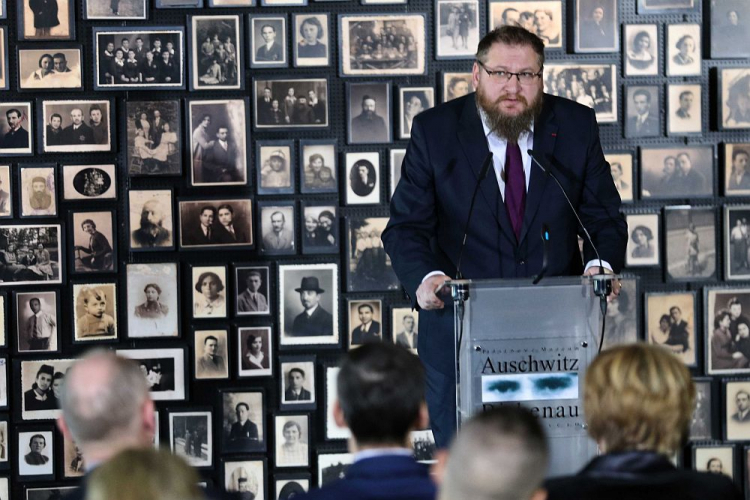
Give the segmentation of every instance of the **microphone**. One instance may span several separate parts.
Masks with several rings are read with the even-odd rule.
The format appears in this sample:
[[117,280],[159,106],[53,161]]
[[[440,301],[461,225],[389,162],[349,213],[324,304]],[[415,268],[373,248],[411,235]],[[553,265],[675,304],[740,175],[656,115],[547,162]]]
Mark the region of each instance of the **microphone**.
[[543,254],[542,267],[539,273],[534,279],[531,284],[535,285],[538,284],[545,275],[547,271],[548,266],[549,244],[550,233],[548,225],[546,223],[542,223],[541,235],[543,247]]
[[465,226],[465,230],[462,241],[457,265],[456,278],[458,280],[463,278],[460,272],[462,257],[466,244],[468,233],[470,220],[472,215],[475,202],[481,182],[485,179],[489,171],[489,169],[492,164],[492,160],[493,156],[492,152],[489,152],[482,165],[479,174],[471,200],[470,206]]

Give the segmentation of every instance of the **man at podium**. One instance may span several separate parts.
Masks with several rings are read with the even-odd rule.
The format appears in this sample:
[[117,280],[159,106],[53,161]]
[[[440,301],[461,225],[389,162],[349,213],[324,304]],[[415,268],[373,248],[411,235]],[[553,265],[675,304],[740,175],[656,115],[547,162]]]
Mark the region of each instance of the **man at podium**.
[[[411,138],[403,163],[401,179],[391,200],[391,218],[382,238],[397,275],[409,295],[413,307],[420,310],[418,349],[427,374],[427,396],[432,428],[438,446],[446,446],[456,427],[455,402],[455,357],[452,304],[441,285],[456,274],[465,232],[467,236],[460,271],[466,279],[528,278],[540,272],[545,251],[541,236],[543,225],[548,228],[547,276],[597,274],[601,265],[592,246],[586,241],[582,262],[577,241],[581,229],[559,186],[534,162],[530,153],[560,182],[590,234],[606,273],[619,272],[624,262],[628,228],[619,210],[621,202],[601,148],[594,109],[543,92],[544,43],[539,37],[517,26],[503,26],[487,34],[480,42],[472,73],[475,92],[424,112],[414,119]],[[480,172],[490,152],[494,155],[487,176],[480,182]],[[471,218],[468,211],[477,183],[479,188]]]

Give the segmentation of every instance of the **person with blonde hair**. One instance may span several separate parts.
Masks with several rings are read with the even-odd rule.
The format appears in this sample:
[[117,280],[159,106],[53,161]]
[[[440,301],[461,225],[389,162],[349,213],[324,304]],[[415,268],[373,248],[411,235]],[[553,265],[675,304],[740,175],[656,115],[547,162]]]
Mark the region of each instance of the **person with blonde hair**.
[[604,498],[611,500],[629,499],[650,500],[669,498],[684,500],[718,500],[743,498],[735,485],[727,477],[689,470],[677,469],[670,460],[686,441],[696,396],[696,390],[689,372],[682,361],[663,347],[637,343],[617,347],[604,351],[591,363],[586,374],[584,393],[584,408],[589,434],[598,444],[601,455],[595,458],[576,475],[548,480],[546,486],[550,500],[596,500]]

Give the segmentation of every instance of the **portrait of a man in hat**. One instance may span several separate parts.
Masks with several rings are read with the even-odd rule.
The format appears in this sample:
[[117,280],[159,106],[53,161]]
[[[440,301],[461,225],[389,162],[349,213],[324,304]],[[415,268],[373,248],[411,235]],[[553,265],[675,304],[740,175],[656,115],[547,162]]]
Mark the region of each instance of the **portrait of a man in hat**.
[[300,298],[304,311],[295,317],[292,327],[291,336],[296,337],[309,337],[316,336],[333,335],[333,318],[331,314],[323,309],[320,305],[320,295],[326,291],[319,287],[319,281],[317,277],[303,277],[299,288],[294,289],[300,294]]

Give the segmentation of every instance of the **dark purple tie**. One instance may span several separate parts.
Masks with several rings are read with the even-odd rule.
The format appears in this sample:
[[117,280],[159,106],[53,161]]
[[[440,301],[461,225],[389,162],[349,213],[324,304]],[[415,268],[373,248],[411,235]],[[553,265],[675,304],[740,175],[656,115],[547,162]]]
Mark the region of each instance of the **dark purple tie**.
[[525,176],[520,148],[516,142],[512,143],[508,142],[506,150],[505,173],[505,205],[517,240],[520,239],[520,235],[523,222],[526,196]]

